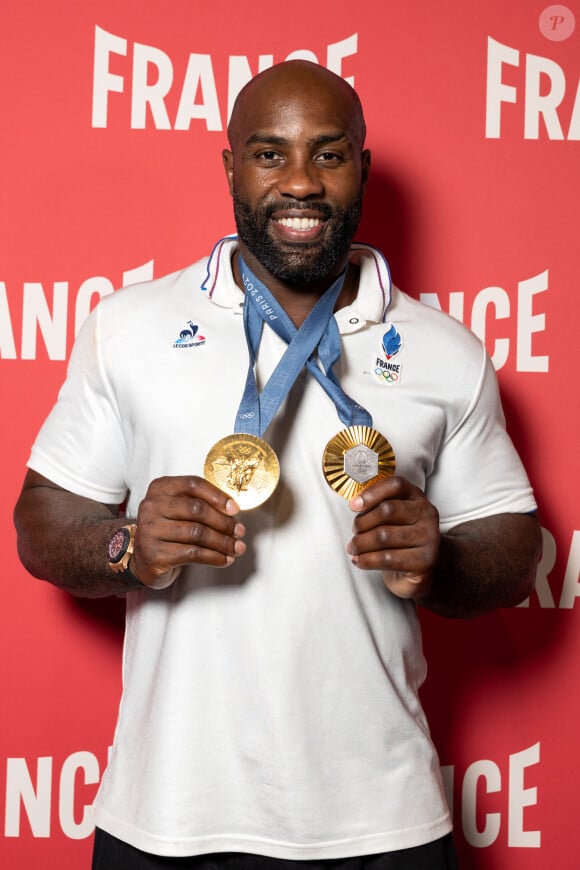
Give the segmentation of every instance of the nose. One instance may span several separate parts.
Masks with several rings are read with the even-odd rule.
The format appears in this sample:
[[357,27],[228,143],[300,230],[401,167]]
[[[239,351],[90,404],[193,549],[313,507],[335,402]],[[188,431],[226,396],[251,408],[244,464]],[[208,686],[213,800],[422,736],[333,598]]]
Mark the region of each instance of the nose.
[[305,155],[296,156],[288,157],[283,171],[279,179],[279,190],[280,194],[298,199],[306,199],[312,197],[320,197],[325,191],[320,173],[310,157]]

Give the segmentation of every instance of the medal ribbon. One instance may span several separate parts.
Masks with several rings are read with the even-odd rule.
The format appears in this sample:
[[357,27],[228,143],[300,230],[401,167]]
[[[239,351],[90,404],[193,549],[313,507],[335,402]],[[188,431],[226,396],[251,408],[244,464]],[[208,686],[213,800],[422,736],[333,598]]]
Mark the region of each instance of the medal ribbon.
[[[339,418],[347,426],[360,425],[372,427],[371,415],[343,391],[332,367],[340,358],[340,337],[333,311],[345,279],[346,269],[317,302],[298,330],[269,290],[251,271],[240,256],[240,267],[245,293],[243,318],[250,359],[245,388],[236,418],[234,431],[262,437],[305,365],[335,404]],[[288,346],[277,366],[262,391],[258,393],[254,370],[264,322],[268,324]]]

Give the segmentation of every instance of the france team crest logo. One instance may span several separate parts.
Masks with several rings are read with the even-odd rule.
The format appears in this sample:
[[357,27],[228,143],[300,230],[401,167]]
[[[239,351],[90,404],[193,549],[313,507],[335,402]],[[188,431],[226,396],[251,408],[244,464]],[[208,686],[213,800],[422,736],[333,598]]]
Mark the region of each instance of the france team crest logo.
[[374,373],[381,384],[397,384],[400,380],[402,367],[400,362],[392,362],[393,357],[397,355],[401,349],[402,345],[402,341],[401,334],[393,323],[386,323],[387,331],[382,335],[380,349],[380,354],[375,358]]
[[400,334],[394,324],[387,324],[389,328],[382,338],[382,348],[387,360],[389,360],[399,352],[402,343]]
[[179,335],[179,338],[174,341],[173,346],[175,348],[182,348],[197,347],[205,344],[206,338],[199,333],[199,326],[190,320],[188,320],[186,328],[182,329]]

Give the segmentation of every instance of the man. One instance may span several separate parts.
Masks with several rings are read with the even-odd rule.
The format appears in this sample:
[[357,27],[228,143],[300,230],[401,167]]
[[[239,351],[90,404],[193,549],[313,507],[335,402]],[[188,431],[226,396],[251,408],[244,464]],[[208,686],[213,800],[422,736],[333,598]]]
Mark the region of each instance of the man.
[[[503,426],[494,373],[479,341],[458,323],[393,289],[380,252],[352,243],[370,168],[358,95],[341,79],[312,63],[294,60],[259,74],[239,94],[228,131],[231,148],[223,153],[239,236],[220,241],[209,258],[165,279],[125,289],[98,305],[74,348],[66,384],[37,440],[16,514],[21,559],[29,571],[81,596],[127,593],[123,697],[112,756],[95,804],[97,832],[93,867],[246,867],[447,868],[456,866],[438,765],[417,693],[425,674],[415,603],[450,616],[468,616],[519,602],[530,593],[540,546],[533,493]],[[329,456],[343,434],[356,435],[335,478]],[[239,515],[246,497],[262,503]],[[117,508],[128,497],[124,519]]]

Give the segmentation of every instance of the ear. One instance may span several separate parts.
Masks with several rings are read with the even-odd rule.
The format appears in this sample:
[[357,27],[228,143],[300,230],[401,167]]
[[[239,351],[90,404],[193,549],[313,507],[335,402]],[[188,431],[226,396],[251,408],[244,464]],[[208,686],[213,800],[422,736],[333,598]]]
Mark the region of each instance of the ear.
[[361,158],[361,171],[362,189],[364,194],[370,173],[371,161],[371,152],[369,149],[365,149],[362,153]]
[[222,152],[223,165],[225,170],[229,188],[230,195],[233,195],[233,167],[234,161],[233,154],[229,149],[224,149]]

